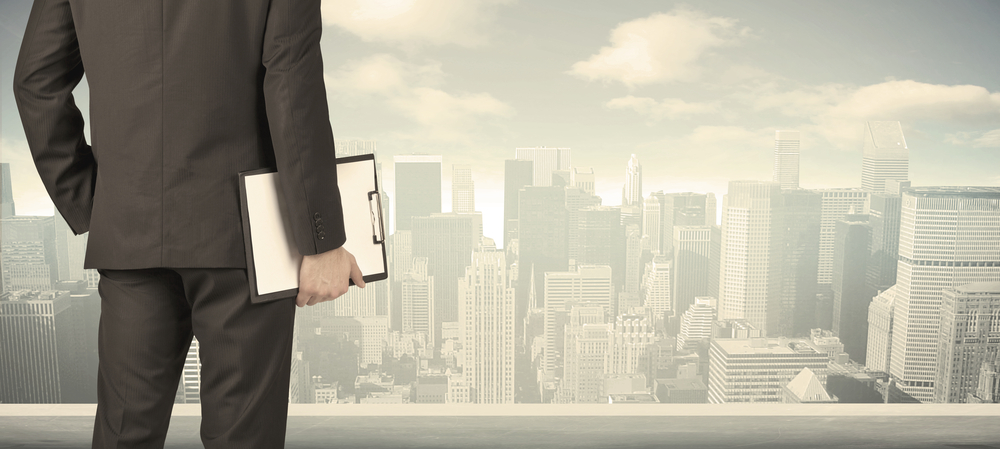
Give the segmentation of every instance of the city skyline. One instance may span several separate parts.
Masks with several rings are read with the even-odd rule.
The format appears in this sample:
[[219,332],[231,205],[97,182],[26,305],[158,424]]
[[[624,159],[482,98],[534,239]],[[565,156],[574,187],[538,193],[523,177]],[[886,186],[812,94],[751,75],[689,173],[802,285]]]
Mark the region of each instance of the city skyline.
[[[1000,290],[1000,81],[977,72],[1000,66],[965,33],[984,24],[966,2],[950,10],[970,21],[961,32],[949,22],[932,31],[958,33],[948,44],[966,50],[947,55],[959,64],[917,67],[908,49],[920,42],[924,57],[946,58],[914,30],[942,8],[932,3],[884,3],[851,17],[853,2],[836,8],[823,4],[708,2],[693,6],[638,1],[615,7],[599,2],[522,2],[499,0],[380,2],[323,2],[325,76],[338,156],[373,153],[384,202],[388,279],[297,312],[289,400],[310,403],[477,403],[936,402],[999,402],[1000,312],[973,311],[972,303]],[[0,335],[14,335],[0,346],[0,360],[22,358],[0,369],[10,380],[0,386],[0,402],[61,402],[64,385],[88,385],[95,312],[99,310],[96,270],[82,270],[88,236],[75,236],[59,214],[44,214],[48,195],[40,186],[7,93],[0,96],[0,226]],[[198,346],[192,346],[176,400],[192,403],[200,390]],[[0,34],[17,35],[22,8],[0,4]],[[0,47],[0,85],[16,51],[7,39]],[[865,29],[860,36],[844,36],[836,27],[848,22]],[[863,28],[887,17],[900,18],[878,31]],[[545,31],[530,27],[542,18],[558,19]],[[76,100],[85,111],[89,98],[84,82]],[[811,35],[802,21],[810,7],[815,18]],[[982,8],[1000,19],[1000,4]],[[44,355],[21,349],[47,347]]]
[[[821,4],[702,2],[695,8],[664,2],[571,5],[556,1],[538,4],[470,0],[461,6],[440,5],[439,20],[459,22],[430,31],[413,21],[426,5],[420,2],[381,14],[366,14],[372,6],[324,3],[323,48],[334,133],[338,140],[378,140],[384,164],[384,189],[395,199],[393,156],[415,153],[441,154],[444,164],[471,164],[478,209],[484,212],[485,234],[503,245],[502,222],[503,163],[515,148],[548,146],[573,148],[575,166],[595,168],[596,191],[607,205],[619,205],[625,159],[634,152],[645,165],[642,196],[657,190],[724,194],[729,179],[767,180],[772,178],[772,160],[759,157],[774,150],[773,130],[799,130],[802,188],[862,187],[853,172],[860,166],[866,120],[900,120],[910,148],[913,185],[996,185],[1000,180],[988,167],[1000,164],[998,64],[983,43],[998,33],[987,19],[1000,11],[996,4],[971,2],[942,5],[933,3]],[[14,163],[13,181],[16,199],[25,214],[51,215],[51,206],[32,168],[10,92],[0,91],[0,149],[4,161]],[[9,80],[29,2],[5,2],[0,7],[0,81]],[[614,65],[604,72],[597,64],[632,48],[618,36],[649,26],[665,30],[659,34],[637,34],[651,42],[648,72],[629,73]],[[690,51],[670,57],[674,49],[662,43],[672,39],[692,42]],[[442,211],[450,210],[450,176],[442,180]],[[76,90],[86,120],[88,96],[85,81]],[[934,22],[945,10],[954,22]],[[533,70],[505,70],[528,62]]]

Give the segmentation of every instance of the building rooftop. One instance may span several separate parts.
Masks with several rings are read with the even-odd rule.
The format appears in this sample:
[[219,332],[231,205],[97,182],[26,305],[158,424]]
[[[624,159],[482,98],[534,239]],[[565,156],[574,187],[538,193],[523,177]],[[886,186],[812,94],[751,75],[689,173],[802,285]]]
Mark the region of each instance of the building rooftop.
[[786,388],[802,402],[828,402],[835,401],[826,390],[819,379],[811,369],[806,367],[794,378],[787,384]]
[[981,198],[1000,198],[1000,187],[988,186],[925,186],[923,187],[912,187],[903,189],[904,195],[920,197],[948,197],[957,196]]
[[722,350],[731,355],[742,354],[760,354],[787,355],[807,353],[814,353],[819,354],[806,340],[798,339],[776,338],[726,339],[720,338],[713,340],[713,344],[718,345]]
[[665,387],[670,390],[704,390],[707,388],[703,381],[699,378],[670,378],[668,379],[656,379],[656,383]]
[[1000,280],[995,282],[982,282],[966,284],[955,288],[955,290],[960,293],[996,293],[1000,294]]
[[890,149],[907,148],[904,135],[901,129],[901,125],[899,121],[871,121],[867,123],[870,131],[870,136],[875,148],[882,149]]

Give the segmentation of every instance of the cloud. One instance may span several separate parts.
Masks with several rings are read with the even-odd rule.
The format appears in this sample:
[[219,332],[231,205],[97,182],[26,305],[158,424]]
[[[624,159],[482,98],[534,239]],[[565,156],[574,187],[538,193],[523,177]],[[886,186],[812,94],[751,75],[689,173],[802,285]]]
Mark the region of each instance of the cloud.
[[610,37],[611,45],[602,48],[587,60],[575,63],[569,73],[584,79],[620,82],[631,88],[638,85],[662,82],[689,82],[697,80],[702,71],[699,61],[703,55],[715,48],[736,44],[743,37],[749,35],[749,28],[737,29],[735,18],[713,17],[694,10],[680,8],[668,13],[657,13],[647,17],[620,24],[612,31]]
[[[979,127],[1000,122],[1000,94],[975,85],[945,85],[924,83],[912,80],[890,80],[882,83],[859,87],[841,84],[827,84],[778,92],[771,86],[749,94],[735,94],[732,99],[748,102],[755,111],[775,110],[784,115],[808,120],[812,124],[802,127],[803,131],[821,135],[836,146],[853,150],[857,149],[865,120],[899,120],[905,124],[922,123],[968,127]],[[972,144],[982,146],[992,146],[998,136],[988,133]],[[963,138],[957,134],[953,134],[952,141]]]
[[685,118],[693,115],[713,113],[720,111],[716,103],[696,102],[686,102],[680,99],[672,98],[666,98],[659,102],[652,98],[629,96],[612,99],[606,103],[607,107],[613,109],[631,109],[642,115],[646,115],[655,120],[667,118],[668,119]]
[[514,114],[513,108],[488,93],[450,93],[441,89],[445,76],[438,63],[415,64],[406,62],[387,54],[377,54],[364,59],[349,62],[337,72],[326,76],[326,87],[336,95],[368,101],[375,99],[381,100],[390,109],[420,125],[419,137],[433,140],[468,141],[478,129],[491,119],[508,117]]
[[[961,132],[946,135],[945,141],[953,145],[970,146],[974,148],[1000,148],[1000,129],[996,129],[980,133]],[[977,135],[979,137],[973,137]]]
[[437,45],[452,44],[467,47],[477,46],[487,42],[485,31],[494,18],[497,6],[511,2],[508,0],[323,0],[322,7],[323,22],[327,25],[337,26],[369,42],[382,42],[406,46],[425,44]]

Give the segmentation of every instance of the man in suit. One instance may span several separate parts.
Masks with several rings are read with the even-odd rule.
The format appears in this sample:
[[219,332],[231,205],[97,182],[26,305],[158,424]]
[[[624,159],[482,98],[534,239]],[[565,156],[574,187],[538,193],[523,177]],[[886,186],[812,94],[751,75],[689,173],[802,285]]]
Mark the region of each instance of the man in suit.
[[[99,269],[102,309],[99,333],[98,405],[92,447],[162,448],[179,378],[193,334],[201,344],[202,440],[206,448],[283,448],[286,426],[294,308],[334,299],[347,291],[349,279],[364,287],[355,258],[342,247],[346,240],[334,158],[334,143],[328,115],[319,42],[322,28],[319,0],[36,0],[32,7],[15,69],[14,92],[30,151],[50,198],[76,235],[90,231],[84,267]],[[250,302],[238,190],[238,172],[276,166],[295,244],[303,256],[298,297],[257,303]],[[90,92],[91,145],[84,138],[84,121],[71,93],[86,72]]]

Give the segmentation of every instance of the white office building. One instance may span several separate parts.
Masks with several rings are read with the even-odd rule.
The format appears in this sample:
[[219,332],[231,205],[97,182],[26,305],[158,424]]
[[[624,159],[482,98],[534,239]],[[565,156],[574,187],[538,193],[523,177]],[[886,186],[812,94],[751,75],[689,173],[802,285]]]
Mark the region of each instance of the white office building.
[[833,279],[834,254],[836,235],[836,223],[849,214],[869,214],[869,198],[870,192],[861,189],[845,188],[843,189],[827,189],[817,190],[822,196],[820,223],[819,258],[817,280],[820,285],[831,286]]
[[589,303],[603,307],[610,312],[613,289],[611,267],[606,265],[578,265],[576,271],[560,272],[545,272],[544,277],[544,328],[545,346],[543,352],[542,371],[548,374],[553,374],[557,368],[562,366],[564,343],[564,326],[568,321],[570,312],[573,306],[583,303]]
[[805,368],[810,368],[825,388],[829,359],[827,354],[818,351],[805,340],[780,338],[720,339],[711,341],[709,353],[709,373],[708,398],[710,403],[771,402],[783,402],[783,388]]
[[897,277],[890,361],[890,372],[902,391],[922,402],[932,402],[935,386],[943,290],[977,282],[994,282],[1000,278],[1000,187],[923,187],[908,189],[903,192]]
[[498,251],[492,239],[482,238],[482,244],[472,254],[471,264],[466,268],[465,278],[459,281],[460,322],[464,356],[463,371],[465,382],[469,389],[470,402],[484,404],[514,403],[514,288],[510,286],[504,252]]
[[515,148],[515,159],[520,160],[531,160],[533,163],[533,186],[552,186],[552,175],[553,171],[562,170],[569,170],[571,166],[571,148],[564,148],[533,147],[535,148]]
[[777,130],[775,134],[774,165],[773,170],[773,181],[778,182],[782,189],[795,189],[799,187],[800,132],[796,131],[783,131]]

